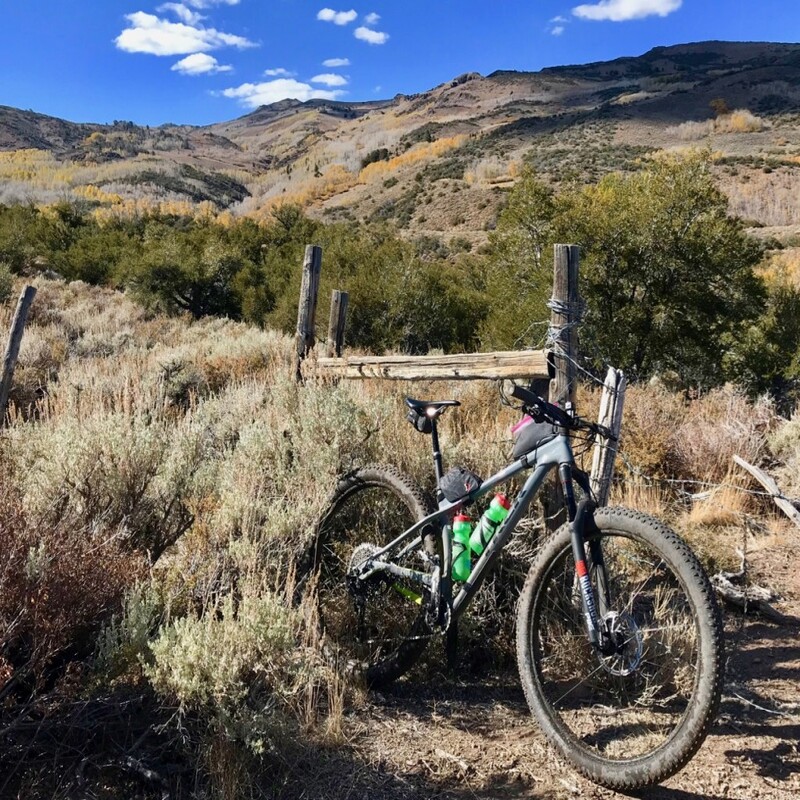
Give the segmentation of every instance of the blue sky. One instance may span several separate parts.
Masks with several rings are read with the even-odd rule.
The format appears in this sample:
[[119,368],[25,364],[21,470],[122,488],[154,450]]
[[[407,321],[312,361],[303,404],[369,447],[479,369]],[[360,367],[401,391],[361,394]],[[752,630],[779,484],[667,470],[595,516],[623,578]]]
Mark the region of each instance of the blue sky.
[[108,122],[119,118],[153,126],[167,122],[203,124],[239,117],[258,105],[285,97],[369,100],[423,91],[468,70],[487,74],[497,69],[536,70],[546,66],[602,60],[643,53],[651,47],[706,39],[788,41],[800,40],[800,2],[796,0],[456,0],[357,0],[328,4],[331,0],[109,0],[0,0],[0,103],[77,121]]

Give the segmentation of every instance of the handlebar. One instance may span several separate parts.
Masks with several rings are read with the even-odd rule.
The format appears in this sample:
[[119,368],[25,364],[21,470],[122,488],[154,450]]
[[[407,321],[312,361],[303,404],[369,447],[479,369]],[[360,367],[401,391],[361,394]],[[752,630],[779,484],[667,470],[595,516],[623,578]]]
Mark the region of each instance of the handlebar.
[[606,427],[572,415],[560,407],[550,403],[535,393],[515,384],[510,393],[512,397],[523,402],[523,409],[538,421],[545,421],[567,430],[586,430],[596,435],[600,435],[609,440],[615,439],[611,431]]

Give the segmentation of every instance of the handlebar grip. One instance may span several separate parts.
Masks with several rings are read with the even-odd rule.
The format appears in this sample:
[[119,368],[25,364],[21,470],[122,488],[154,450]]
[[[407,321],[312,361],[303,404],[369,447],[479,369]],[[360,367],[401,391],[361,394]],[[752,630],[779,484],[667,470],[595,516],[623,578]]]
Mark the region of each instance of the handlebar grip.
[[544,402],[538,395],[517,385],[514,385],[511,392],[511,396],[521,401],[527,405],[535,407],[540,407],[542,402]]
[[522,401],[525,406],[538,411],[546,418],[556,425],[567,428],[574,427],[574,420],[562,409],[548,402],[536,394],[519,386],[514,385],[510,395],[515,398]]

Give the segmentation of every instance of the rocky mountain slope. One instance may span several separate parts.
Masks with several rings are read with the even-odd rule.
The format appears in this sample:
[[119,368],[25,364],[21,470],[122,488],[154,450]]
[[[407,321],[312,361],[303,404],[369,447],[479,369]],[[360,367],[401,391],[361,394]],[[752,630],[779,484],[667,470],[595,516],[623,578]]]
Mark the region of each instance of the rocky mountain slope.
[[800,165],[800,44],[705,42],[653,49],[641,56],[591,64],[549,68],[536,73],[500,71],[484,76],[471,72],[423,93],[374,102],[281,101],[231,121],[204,127],[172,125],[150,128],[118,121],[111,125],[79,124],[0,106],[0,198],[0,202],[54,202],[67,194],[95,205],[101,215],[125,214],[156,205],[179,212],[201,208],[202,213],[267,214],[276,203],[296,202],[329,219],[388,219],[405,228],[479,239],[493,223],[504,192],[527,162],[551,178],[593,180],[607,170],[630,168],[656,150],[707,147],[714,152],[723,187],[730,193],[734,210],[763,224],[781,227],[800,223],[794,200],[795,171]]

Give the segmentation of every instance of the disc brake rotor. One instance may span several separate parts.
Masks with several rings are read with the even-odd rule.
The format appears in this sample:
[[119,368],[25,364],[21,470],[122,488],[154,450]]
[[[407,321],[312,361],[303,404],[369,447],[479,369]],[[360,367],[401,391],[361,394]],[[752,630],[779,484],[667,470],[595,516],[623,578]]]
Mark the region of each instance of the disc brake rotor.
[[626,612],[610,612],[602,619],[608,635],[614,648],[612,654],[600,656],[601,664],[608,673],[617,676],[628,676],[637,670],[642,661],[643,655],[643,633],[631,615]]

